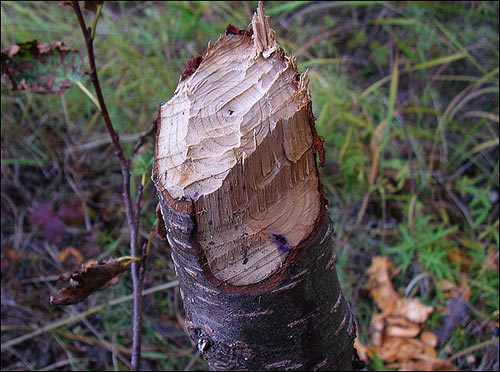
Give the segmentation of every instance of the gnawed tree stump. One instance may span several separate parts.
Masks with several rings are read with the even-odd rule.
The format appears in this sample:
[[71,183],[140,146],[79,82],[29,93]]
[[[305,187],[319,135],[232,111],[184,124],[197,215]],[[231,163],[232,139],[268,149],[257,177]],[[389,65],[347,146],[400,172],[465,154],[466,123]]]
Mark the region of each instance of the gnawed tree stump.
[[187,329],[212,370],[283,370],[351,370],[355,332],[354,318],[338,284],[331,238],[333,228],[326,212],[326,205],[316,163],[316,155],[323,156],[322,143],[315,130],[306,75],[298,75],[294,57],[287,56],[277,43],[260,3],[249,30],[239,30],[231,25],[203,57],[196,57],[185,71],[173,97],[160,107],[153,175],[184,303]]

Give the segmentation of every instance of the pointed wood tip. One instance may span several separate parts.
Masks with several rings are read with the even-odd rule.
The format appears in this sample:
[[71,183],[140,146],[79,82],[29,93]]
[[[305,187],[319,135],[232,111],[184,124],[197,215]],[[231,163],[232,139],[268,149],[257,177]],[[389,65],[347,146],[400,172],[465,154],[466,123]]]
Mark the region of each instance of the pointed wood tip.
[[265,15],[264,9],[262,1],[259,1],[256,13],[254,15],[252,21],[253,36],[254,44],[256,51],[256,56],[262,55],[266,59],[270,57],[279,47],[275,37],[274,32],[271,27],[269,17]]

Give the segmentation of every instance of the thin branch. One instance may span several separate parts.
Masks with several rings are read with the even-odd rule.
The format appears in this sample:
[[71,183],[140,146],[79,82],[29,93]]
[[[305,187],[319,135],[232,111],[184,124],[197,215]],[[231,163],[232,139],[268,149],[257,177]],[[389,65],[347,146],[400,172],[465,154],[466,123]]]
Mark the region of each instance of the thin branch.
[[[143,300],[141,295],[143,287],[145,256],[141,253],[142,259],[138,262],[133,262],[131,266],[134,289],[133,314],[132,331],[133,335],[132,342],[131,370],[140,370],[141,348],[141,344],[142,334],[141,330],[142,324],[142,312]],[[140,206],[143,190],[143,186],[141,182],[138,186],[136,202],[134,209],[134,219],[137,223],[137,227],[140,216]],[[136,257],[138,255],[132,254]]]
[[[118,157],[122,175],[123,183],[123,197],[126,217],[129,225],[130,233],[130,242],[131,256],[140,258],[138,246],[139,214],[139,207],[142,190],[137,197],[137,209],[134,213],[130,192],[130,174],[129,163],[125,158],[119,139],[119,137],[113,126],[108,112],[100,85],[97,72],[94,54],[93,41],[94,32],[96,28],[97,20],[100,14],[100,8],[96,13],[92,28],[87,28],[80,6],[78,1],[72,1],[72,6],[76,15],[83,34],[84,35],[90,68],[89,76],[94,86],[102,117],[115,149],[115,153]],[[142,310],[141,292],[142,286],[139,273],[140,265],[133,263],[131,267],[134,302],[134,313],[132,323],[133,353],[131,363],[131,370],[138,370],[140,365],[141,316]]]

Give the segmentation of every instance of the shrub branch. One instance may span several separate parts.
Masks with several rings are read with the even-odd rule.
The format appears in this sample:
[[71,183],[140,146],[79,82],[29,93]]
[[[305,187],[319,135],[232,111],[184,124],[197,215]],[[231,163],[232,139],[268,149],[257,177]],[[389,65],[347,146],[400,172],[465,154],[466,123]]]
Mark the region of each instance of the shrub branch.
[[[93,43],[93,39],[101,5],[99,5],[95,15],[92,28],[87,28],[78,0],[71,3],[83,34],[84,35],[90,69],[89,75],[95,90],[99,104],[101,114],[104,120],[106,128],[114,146],[115,153],[118,158],[122,175],[123,198],[126,217],[128,222],[130,233],[130,248],[132,257],[140,257],[138,237],[140,209],[140,201],[142,194],[142,185],[139,186],[136,200],[134,205],[132,201],[130,189],[130,162],[126,159],[119,140],[119,136],[114,128],[108,112],[99,81],[95,60]],[[131,370],[138,370],[140,366],[141,348],[142,298],[141,300],[142,284],[140,272],[141,261],[132,263],[131,268],[134,304],[133,309],[132,332],[132,344]]]

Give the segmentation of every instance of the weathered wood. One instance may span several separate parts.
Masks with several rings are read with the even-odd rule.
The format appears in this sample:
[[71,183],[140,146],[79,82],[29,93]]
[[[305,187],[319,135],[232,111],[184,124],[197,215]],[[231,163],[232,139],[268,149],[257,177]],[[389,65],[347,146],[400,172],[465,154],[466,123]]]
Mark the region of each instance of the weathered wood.
[[298,74],[294,57],[287,56],[277,43],[261,4],[252,21],[252,31],[239,30],[231,25],[203,57],[194,59],[183,75],[172,99],[160,107],[153,176],[184,301],[187,329],[212,369],[351,369],[355,326],[353,316],[338,284],[331,240],[332,227],[326,212],[326,205],[316,163],[317,154],[322,157],[321,142],[315,130],[307,78]]

